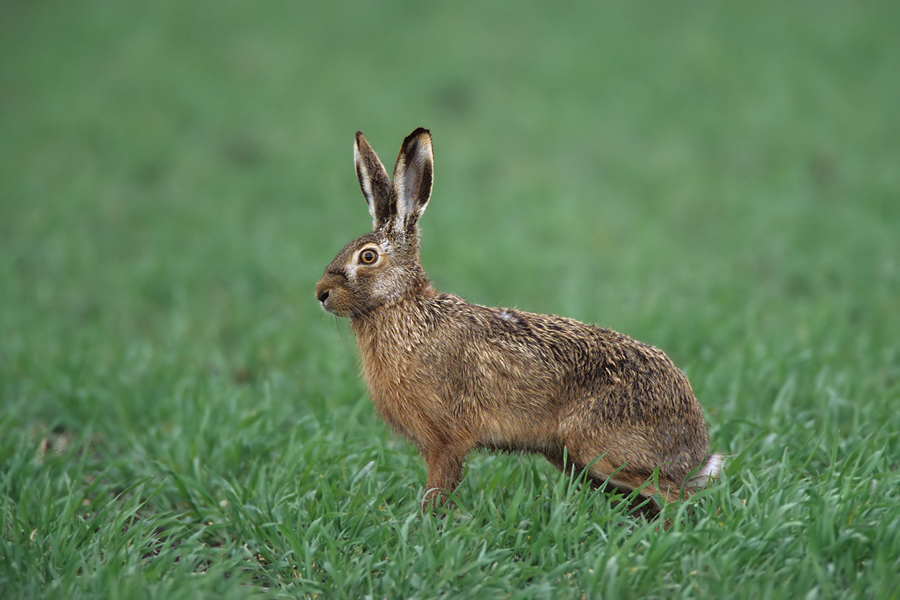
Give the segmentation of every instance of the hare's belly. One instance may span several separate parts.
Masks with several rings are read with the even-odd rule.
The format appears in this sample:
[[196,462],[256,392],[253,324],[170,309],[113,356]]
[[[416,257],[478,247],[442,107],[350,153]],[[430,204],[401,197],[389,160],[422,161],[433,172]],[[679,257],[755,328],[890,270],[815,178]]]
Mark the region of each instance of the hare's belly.
[[[477,445],[490,449],[532,452],[544,452],[557,445],[557,416],[538,403],[527,406],[518,403],[498,402],[488,406],[479,406],[480,410],[473,411],[477,418],[472,419],[474,435]],[[505,404],[501,409],[498,404]]]

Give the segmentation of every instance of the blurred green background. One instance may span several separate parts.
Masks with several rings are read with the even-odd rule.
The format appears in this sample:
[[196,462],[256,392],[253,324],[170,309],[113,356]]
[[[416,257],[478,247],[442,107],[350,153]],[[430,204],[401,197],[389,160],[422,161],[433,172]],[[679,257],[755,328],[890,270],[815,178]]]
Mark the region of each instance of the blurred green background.
[[[422,261],[437,286],[478,303],[557,313],[617,329],[664,349],[688,374],[709,416],[713,447],[727,453],[756,452],[735,470],[769,465],[819,435],[826,442],[797,470],[822,474],[845,449],[866,438],[897,457],[896,413],[900,375],[900,143],[899,3],[692,3],[330,2],[326,3],[14,2],[0,4],[0,395],[6,459],[32,453],[48,430],[99,438],[125,482],[202,457],[225,478],[236,478],[290,440],[299,422],[357,448],[389,443],[419,470],[415,456],[381,427],[365,400],[348,325],[323,313],[312,295],[315,282],[341,246],[371,226],[352,166],[353,133],[361,129],[390,169],[402,138],[419,125],[432,130],[436,160],[435,192],[423,221]],[[178,506],[177,491],[158,502]],[[348,459],[332,446],[333,462]],[[352,476],[339,471],[335,486]]]

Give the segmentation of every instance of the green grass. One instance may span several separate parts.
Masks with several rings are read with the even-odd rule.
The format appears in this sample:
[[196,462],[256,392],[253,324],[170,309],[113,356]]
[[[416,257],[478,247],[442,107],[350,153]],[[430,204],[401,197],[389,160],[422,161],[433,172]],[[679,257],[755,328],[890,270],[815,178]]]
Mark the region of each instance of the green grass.
[[[593,597],[896,598],[900,559],[900,132],[899,9],[891,2],[688,7],[645,2],[572,8],[490,3],[342,5],[239,4],[6,2],[0,9],[0,517],[0,597],[13,598],[404,597]],[[474,301],[563,314],[614,328],[664,349],[688,374],[707,413],[713,449],[733,455],[721,480],[688,506],[667,506],[672,529],[632,518],[535,457],[474,455],[453,508],[441,520],[418,513],[426,472],[415,451],[380,424],[365,394],[348,325],[320,311],[312,287],[335,252],[370,224],[351,166],[352,134],[360,128],[388,163],[408,132],[422,124],[433,131],[437,169],[433,202],[423,219],[423,263],[438,286]]]

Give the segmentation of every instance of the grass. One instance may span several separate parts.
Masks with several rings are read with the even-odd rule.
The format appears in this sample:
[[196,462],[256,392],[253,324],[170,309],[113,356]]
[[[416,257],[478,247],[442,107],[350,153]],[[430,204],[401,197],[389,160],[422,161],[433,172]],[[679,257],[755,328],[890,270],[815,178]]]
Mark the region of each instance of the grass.
[[[900,209],[897,9],[892,3],[676,7],[650,2],[571,8],[475,3],[443,7],[399,2],[375,5],[269,5],[6,3],[0,10],[0,546],[0,595],[7,598],[399,597],[896,597],[900,566],[900,318]],[[478,302],[558,313],[618,329],[664,349],[687,372],[708,415],[712,448],[733,455],[723,478],[689,506],[667,506],[671,530],[632,517],[534,457],[476,455],[443,521],[418,513],[426,473],[414,451],[380,424],[365,394],[348,325],[322,313],[312,295],[314,283],[340,246],[370,226],[350,163],[353,132],[361,128],[386,161],[418,124],[434,133],[437,171],[434,200],[423,220],[423,262],[438,286]]]

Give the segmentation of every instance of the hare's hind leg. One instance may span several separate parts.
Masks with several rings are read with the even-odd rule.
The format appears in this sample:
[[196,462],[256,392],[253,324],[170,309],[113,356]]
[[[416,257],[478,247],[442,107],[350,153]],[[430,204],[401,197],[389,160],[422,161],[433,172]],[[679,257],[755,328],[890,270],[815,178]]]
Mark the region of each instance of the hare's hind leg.
[[[585,463],[592,464],[585,474],[588,482],[592,489],[598,489],[611,496],[620,494],[628,505],[628,512],[637,516],[643,516],[649,519],[657,516],[660,511],[659,507],[650,497],[655,491],[647,495],[643,493],[647,488],[635,497],[629,500],[628,496],[637,488],[645,482],[646,478],[640,479],[640,483],[632,486],[626,485],[617,479],[622,470],[614,467],[612,462],[603,460],[603,455],[597,460],[591,459]],[[585,470],[584,463],[574,460],[567,452],[564,460],[562,451],[558,452],[545,453],[545,456],[551,464],[564,473],[569,474],[573,472],[577,475]]]
[[[628,512],[636,516],[643,516],[649,519],[656,517],[659,513],[659,506],[652,500],[639,495],[629,500],[628,498],[635,489],[616,484],[607,476],[600,476],[591,468],[585,473],[588,483],[592,489],[598,489],[610,496],[621,495],[628,506]],[[564,460],[562,452],[544,453],[551,464],[564,473],[578,475],[584,470],[584,466],[576,463],[568,455]],[[611,498],[617,506],[619,501]]]
[[[681,485],[667,476],[665,466],[652,460],[653,453],[645,449],[646,442],[641,436],[633,436],[623,433],[615,433],[601,438],[602,442],[572,450],[572,456],[575,461],[590,465],[589,472],[591,476],[601,481],[607,481],[618,488],[628,490],[639,490],[640,495],[646,497],[661,496],[668,502],[675,501],[681,497]],[[611,444],[608,440],[615,440]]]
[[[658,459],[658,454],[648,438],[631,428],[618,426],[600,418],[590,409],[602,400],[591,399],[580,406],[575,406],[571,412],[560,420],[558,435],[567,452],[570,461],[577,465],[589,465],[588,472],[594,481],[628,493],[634,490],[640,490],[640,495],[647,498],[659,495],[672,502],[680,497],[680,484],[667,477],[667,469]],[[638,499],[637,505],[644,502]]]
[[634,470],[629,469],[629,465],[625,464],[613,477],[614,482],[622,487],[633,489],[640,488],[640,494],[645,497],[661,496],[669,503],[680,499],[687,499],[690,495],[685,489],[683,497],[681,493],[681,486],[669,479],[642,468]]

